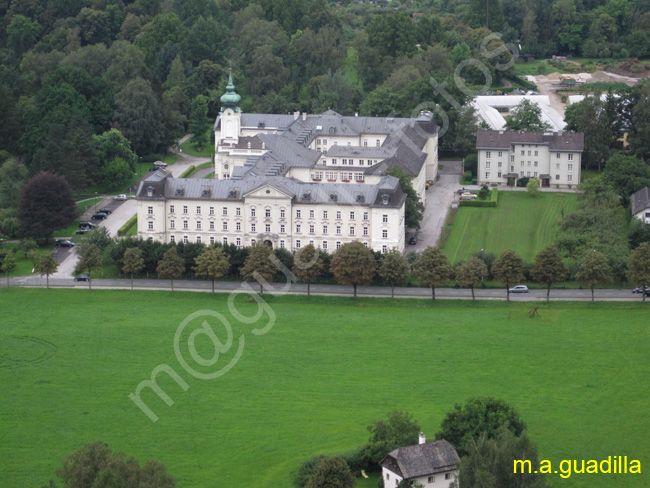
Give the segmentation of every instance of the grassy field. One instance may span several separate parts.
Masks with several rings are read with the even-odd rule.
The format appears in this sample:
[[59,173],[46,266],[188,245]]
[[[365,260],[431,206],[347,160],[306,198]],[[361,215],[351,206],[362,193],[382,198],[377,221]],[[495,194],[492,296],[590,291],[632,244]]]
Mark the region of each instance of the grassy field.
[[[529,304],[403,301],[311,297],[270,297],[268,303],[277,320],[265,336],[251,333],[267,325],[268,310],[259,324],[243,325],[229,314],[225,295],[138,291],[32,290],[0,289],[0,307],[4,311],[0,337],[0,433],[0,478],[6,487],[41,486],[52,476],[65,454],[98,439],[141,460],[155,458],[167,465],[181,487],[205,488],[219,486],[291,487],[290,474],[304,460],[319,453],[338,454],[367,442],[367,425],[395,408],[411,412],[431,439],[451,406],[475,395],[492,395],[506,400],[519,409],[543,458],[558,464],[562,459],[601,459],[614,454],[650,462],[647,378],[650,374],[650,334],[647,324],[648,309],[637,303],[542,303],[539,319],[528,319]],[[184,371],[173,352],[174,333],[188,314],[204,310],[218,310],[233,324],[233,344],[212,368],[201,368],[187,352],[188,336],[200,324],[193,322],[181,336],[182,356],[203,373],[218,371],[231,361],[243,336],[244,350],[233,368],[218,379],[200,380]],[[160,419],[154,424],[127,398],[161,363],[171,366],[190,387],[185,391],[163,373],[158,382],[175,403],[170,408],[147,389],[141,397]],[[647,474],[614,480],[616,475],[552,477],[548,480],[557,488],[647,487]],[[259,308],[242,296],[236,300],[237,311],[250,318]],[[206,360],[215,352],[200,334],[196,341],[197,352]],[[222,342],[227,341],[224,327],[211,323]],[[360,488],[372,488],[367,479]]]
[[180,148],[185,153],[191,156],[204,157],[211,157],[214,152],[214,145],[210,143],[210,132],[212,131],[212,127],[206,131],[208,135],[206,143],[200,151],[193,141],[193,137],[183,143]]
[[463,207],[459,208],[448,239],[443,250],[453,264],[462,261],[484,248],[486,252],[492,252],[498,255],[506,249],[512,249],[526,261],[532,262],[539,251],[554,242],[557,230],[557,224],[562,216],[576,210],[578,205],[576,194],[562,193],[542,193],[537,197],[530,197],[526,192],[502,191],[499,195],[499,203],[497,208],[479,208]]

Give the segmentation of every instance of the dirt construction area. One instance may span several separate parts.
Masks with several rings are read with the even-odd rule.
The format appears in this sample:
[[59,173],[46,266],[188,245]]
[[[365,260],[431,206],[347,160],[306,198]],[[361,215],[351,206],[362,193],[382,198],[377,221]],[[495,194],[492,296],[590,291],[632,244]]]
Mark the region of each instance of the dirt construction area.
[[548,95],[551,103],[551,106],[563,116],[565,111],[566,105],[561,101],[561,97],[557,92],[558,88],[562,88],[556,85],[560,82],[562,76],[569,76],[587,84],[597,82],[619,82],[632,86],[639,82],[639,78],[635,78],[604,71],[597,71],[593,73],[581,73],[564,75],[563,73],[556,72],[545,75],[527,76],[526,78],[533,82],[537,85],[539,94]]

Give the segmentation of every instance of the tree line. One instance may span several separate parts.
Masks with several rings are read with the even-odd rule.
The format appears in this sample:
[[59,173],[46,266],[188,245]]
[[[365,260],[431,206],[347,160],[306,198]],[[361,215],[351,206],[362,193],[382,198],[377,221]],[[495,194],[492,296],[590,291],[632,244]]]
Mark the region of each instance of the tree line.
[[[455,267],[451,266],[445,254],[438,247],[429,247],[419,254],[413,253],[406,256],[394,248],[384,254],[368,248],[359,241],[344,244],[332,254],[308,244],[294,253],[282,248],[273,249],[261,242],[251,247],[238,247],[232,244],[164,243],[132,237],[117,239],[110,238],[105,228],[90,230],[74,248],[79,257],[75,272],[89,274],[89,288],[94,274],[107,264],[114,263],[121,274],[130,277],[132,290],[134,277],[153,276],[171,281],[172,292],[175,280],[198,278],[210,279],[214,293],[216,281],[224,279],[257,282],[263,295],[265,283],[279,282],[287,279],[286,269],[294,275],[289,278],[308,285],[307,291],[310,296],[312,283],[334,283],[352,287],[356,299],[358,286],[390,286],[392,298],[396,286],[417,286],[430,288],[432,300],[436,298],[436,287],[453,286],[471,289],[471,298],[475,300],[475,289],[489,279],[505,286],[507,300],[510,300],[510,288],[527,280],[545,284],[548,302],[553,284],[572,278],[590,289],[594,301],[594,287],[604,286],[613,281],[614,272],[605,255],[597,250],[589,250],[580,256],[572,274],[556,246],[549,246],[538,253],[533,264],[526,266],[520,256],[508,249],[497,258],[491,253],[482,251]],[[650,243],[642,243],[628,256],[625,275],[631,283],[641,287],[650,286]],[[33,251],[37,246],[34,240],[23,240],[13,251],[31,253],[36,273],[49,277],[58,267],[51,254],[37,254]],[[15,257],[11,251],[0,249],[0,269],[8,274],[15,269]]]

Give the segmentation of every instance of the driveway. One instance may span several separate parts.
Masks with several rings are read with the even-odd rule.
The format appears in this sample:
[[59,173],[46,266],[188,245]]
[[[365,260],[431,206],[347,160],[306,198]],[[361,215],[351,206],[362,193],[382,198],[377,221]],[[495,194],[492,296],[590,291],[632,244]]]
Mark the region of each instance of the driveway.
[[421,251],[430,246],[435,246],[438,242],[448,213],[457,191],[461,188],[462,161],[440,161],[439,178],[427,191],[427,197],[424,214],[416,245],[406,245],[406,251]]

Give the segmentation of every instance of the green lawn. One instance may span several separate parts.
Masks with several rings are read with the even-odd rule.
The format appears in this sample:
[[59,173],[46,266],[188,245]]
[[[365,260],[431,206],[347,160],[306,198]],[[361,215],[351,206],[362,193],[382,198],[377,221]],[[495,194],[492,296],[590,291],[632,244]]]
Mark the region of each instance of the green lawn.
[[[647,326],[648,308],[638,303],[540,303],[538,319],[528,319],[529,303],[402,301],[311,297],[271,297],[268,302],[277,320],[265,336],[251,333],[267,325],[268,310],[260,324],[244,325],[229,314],[225,295],[138,291],[0,289],[3,318],[0,330],[0,433],[0,478],[6,487],[41,486],[52,476],[65,454],[98,439],[141,460],[153,458],[162,461],[177,479],[179,487],[206,488],[221,486],[291,487],[290,474],[306,459],[320,453],[337,454],[363,444],[369,436],[366,426],[395,408],[410,411],[430,439],[453,404],[475,395],[492,395],[506,400],[520,411],[543,459],[602,459],[614,454],[650,462],[647,379],[650,375],[650,332]],[[219,378],[201,381],[183,370],[174,353],[174,333],[189,313],[212,309],[226,316],[233,328],[233,344],[212,367],[201,368],[187,351],[189,333],[200,326],[201,317],[184,331],[180,341],[183,358],[203,373],[217,372],[230,362],[243,336],[243,353],[232,369]],[[147,389],[141,398],[160,418],[154,424],[127,397],[160,364],[170,365],[190,386],[186,392],[163,373],[158,383],[174,402],[170,408]],[[556,488],[648,487],[647,470],[641,475],[552,476],[549,480]],[[259,306],[242,296],[236,300],[237,311],[248,317],[255,315]],[[196,350],[206,361],[215,354],[203,334],[196,337]],[[211,322],[222,343],[226,341],[225,329]],[[359,485],[372,488],[372,480]]]
[[214,153],[214,145],[210,143],[210,131],[212,131],[211,127],[207,132],[208,135],[206,143],[201,150],[198,149],[191,138],[183,143],[180,148],[183,152],[191,156],[204,157],[211,157]]
[[526,262],[532,262],[536,254],[542,249],[553,243],[555,239],[559,220],[565,215],[576,210],[578,206],[577,194],[559,193],[542,193],[537,197],[531,197],[526,192],[500,191],[498,208],[490,208],[460,207],[453,223],[449,237],[443,250],[453,264],[462,261],[484,248],[486,252],[492,252],[498,255],[505,250],[511,249],[521,256]]
[[[20,251],[15,253],[17,260],[17,266],[15,270],[8,275],[11,276],[22,276],[31,274],[32,270],[34,266],[32,261],[30,259],[26,258],[24,253]],[[38,247],[40,248],[36,252],[40,254],[53,252],[54,248],[54,244],[51,240],[47,246]],[[17,245],[13,243],[6,244],[6,249],[12,249]],[[0,273],[0,277],[4,278],[6,276],[4,273]]]

